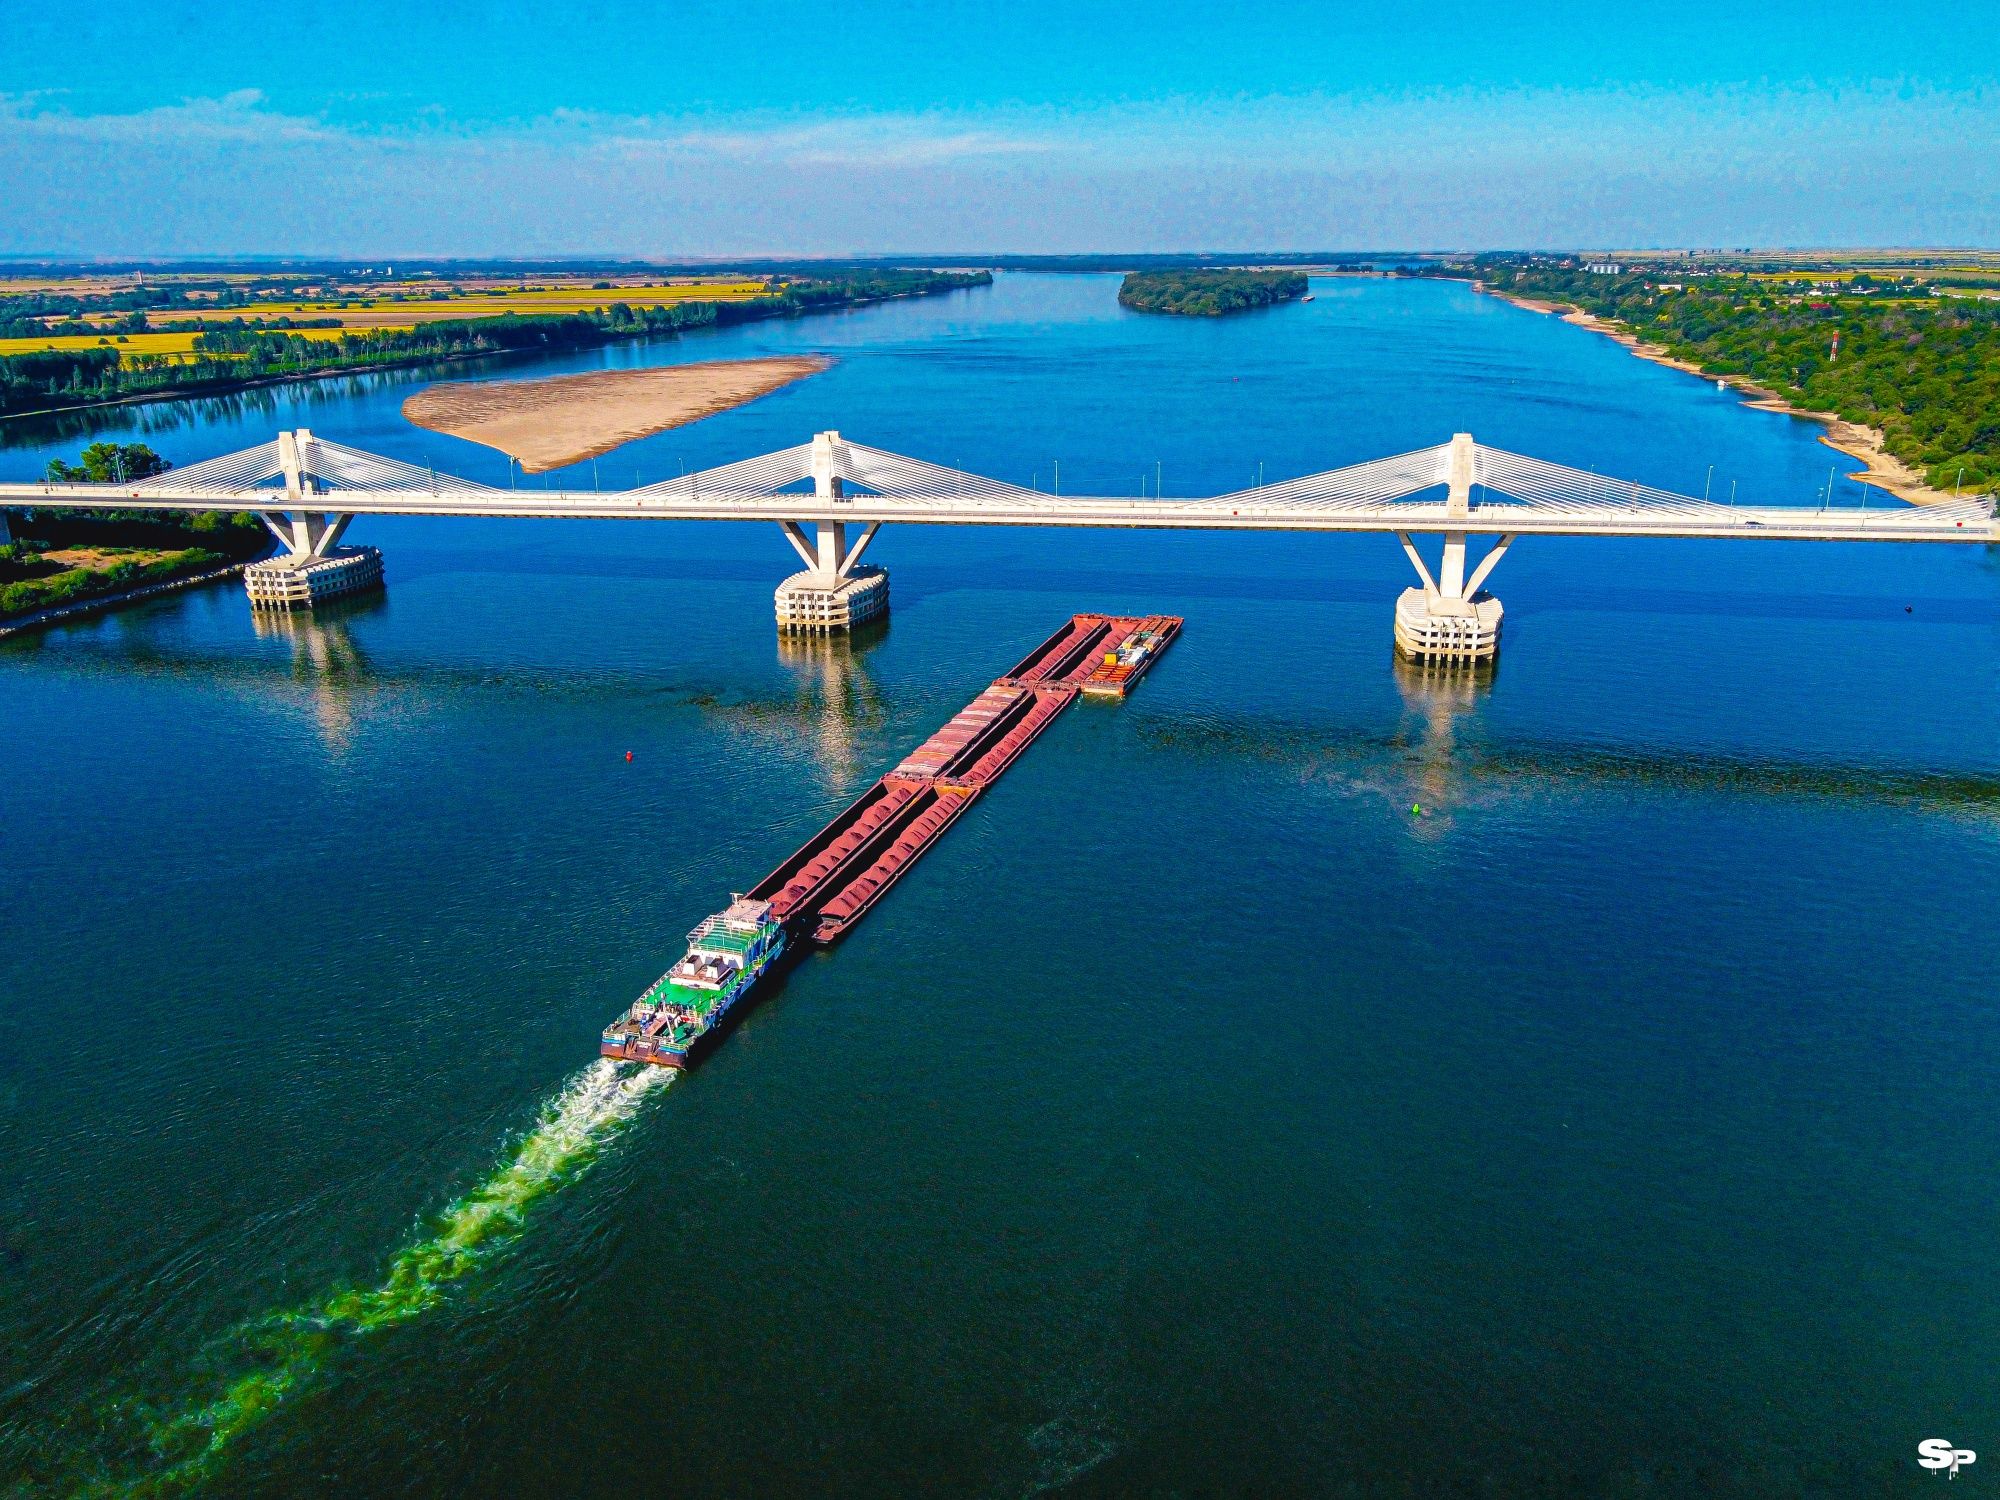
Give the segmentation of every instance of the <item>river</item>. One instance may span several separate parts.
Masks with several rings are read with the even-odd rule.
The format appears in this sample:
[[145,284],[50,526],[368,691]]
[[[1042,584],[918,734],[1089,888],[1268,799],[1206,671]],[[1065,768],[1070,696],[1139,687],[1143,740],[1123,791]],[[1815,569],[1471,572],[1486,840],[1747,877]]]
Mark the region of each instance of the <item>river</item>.
[[[1919,1439],[2000,1448],[1994,1255],[2000,952],[2000,564],[1987,548],[1527,538],[1491,578],[1508,616],[1498,671],[1475,681],[1396,664],[1389,612],[1410,571],[1393,538],[885,528],[869,555],[894,577],[889,625],[853,643],[779,644],[770,590],[796,563],[774,526],[363,518],[350,535],[385,551],[386,594],[291,622],[256,622],[233,584],[0,643],[0,1493],[679,1495],[1814,1494],[1914,1491]],[[803,441],[816,430],[1068,492],[1200,494],[1418,448],[1465,429],[1492,445],[1683,491],[1797,504],[1854,467],[1800,423],[1458,284],[1321,278],[1314,301],[1212,322],[1125,313],[1111,278],[1002,275],[991,288],[525,363],[494,374],[823,351],[835,368],[749,406],[606,456],[604,483],[650,480]],[[838,949],[803,961],[695,1074],[634,1089],[592,1066],[597,1029],[678,954],[683,937],[1074,609],[1180,612],[1185,635],[1130,701],[1069,712]],[[294,428],[502,484],[504,459],[401,421],[414,371],[0,425],[0,475],[25,478],[98,436],[146,441],[183,464]]]

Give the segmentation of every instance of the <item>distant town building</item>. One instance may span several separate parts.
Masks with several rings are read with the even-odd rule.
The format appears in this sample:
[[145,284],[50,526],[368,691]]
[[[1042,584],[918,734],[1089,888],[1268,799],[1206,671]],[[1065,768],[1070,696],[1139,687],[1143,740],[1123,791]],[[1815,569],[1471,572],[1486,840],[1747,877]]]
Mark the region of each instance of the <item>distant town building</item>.
[[1586,262],[1583,268],[1587,273],[1606,275],[1616,275],[1620,273],[1621,267],[1618,263],[1604,261]]

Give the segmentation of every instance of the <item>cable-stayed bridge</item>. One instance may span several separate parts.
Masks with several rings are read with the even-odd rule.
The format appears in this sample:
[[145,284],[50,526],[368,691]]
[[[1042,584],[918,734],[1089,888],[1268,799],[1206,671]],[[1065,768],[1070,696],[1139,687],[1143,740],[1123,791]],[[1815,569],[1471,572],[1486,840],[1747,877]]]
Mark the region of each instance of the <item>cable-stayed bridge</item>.
[[[1802,540],[1995,541],[1991,499],[1917,508],[1890,499],[1874,506],[1736,506],[1525,457],[1462,438],[1431,448],[1206,498],[1170,499],[1057,494],[982,477],[823,434],[813,442],[634,489],[497,488],[300,433],[291,437],[297,465],[287,462],[284,438],[131,484],[0,484],[0,506],[54,505],[285,512],[305,504],[334,513],[726,520],[904,522],[999,525],[1605,535],[1723,536]],[[1453,464],[1470,462],[1463,507],[1452,504]]]
[[[807,567],[778,590],[781,623],[840,629],[886,609],[887,574],[859,560],[883,523],[1391,533],[1399,536],[1422,581],[1397,606],[1397,640],[1422,655],[1487,656],[1496,648],[1501,606],[1480,587],[1516,537],[1542,535],[1983,543],[2000,541],[1991,499],[1917,507],[1893,500],[1821,506],[1740,506],[1677,493],[1493,448],[1462,434],[1438,446],[1201,499],[1064,495],[983,477],[822,433],[798,446],[627,490],[500,488],[367,452],[301,431],[133,484],[0,484],[0,507],[45,505],[247,511],[261,515],[285,550],[245,574],[254,600],[290,608],[380,581],[380,555],[371,548],[343,548],[338,541],[354,514],[382,514],[759,521],[779,523]],[[1475,534],[1500,538],[1468,576],[1465,539]],[[1443,556],[1434,572],[1412,539],[1431,532],[1444,536]]]

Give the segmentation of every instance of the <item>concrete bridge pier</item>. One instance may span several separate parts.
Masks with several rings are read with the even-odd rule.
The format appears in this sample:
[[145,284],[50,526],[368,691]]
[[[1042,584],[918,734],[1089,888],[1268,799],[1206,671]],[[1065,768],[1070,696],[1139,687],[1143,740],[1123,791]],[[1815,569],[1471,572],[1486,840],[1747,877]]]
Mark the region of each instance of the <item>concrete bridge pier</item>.
[[[1417,660],[1487,660],[1497,655],[1503,612],[1500,601],[1481,588],[1515,539],[1504,534],[1468,578],[1466,571],[1466,531],[1447,531],[1438,573],[1434,576],[1407,531],[1396,533],[1422,584],[1405,590],[1396,603],[1393,635],[1399,651]],[[1449,455],[1447,517],[1469,517],[1476,449],[1470,434],[1455,434]]]
[[8,511],[0,507],[0,545],[9,545],[13,540]]
[[312,508],[310,501],[320,493],[315,481],[304,474],[299,454],[299,443],[310,439],[309,431],[279,433],[279,452],[285,480],[287,508],[259,512],[259,518],[284,549],[276,556],[248,565],[244,572],[245,586],[253,608],[280,610],[309,609],[322,602],[383,586],[382,554],[374,547],[340,546],[340,539],[352,517],[348,514]]
[[[889,607],[889,578],[886,569],[860,566],[860,559],[879,529],[879,522],[868,523],[850,544],[847,521],[780,522],[785,535],[805,565],[805,571],[789,576],[775,591],[776,620],[781,631],[842,632],[886,615]],[[812,474],[815,498],[835,506],[847,503],[843,483],[837,472],[838,432],[817,433],[812,444]]]

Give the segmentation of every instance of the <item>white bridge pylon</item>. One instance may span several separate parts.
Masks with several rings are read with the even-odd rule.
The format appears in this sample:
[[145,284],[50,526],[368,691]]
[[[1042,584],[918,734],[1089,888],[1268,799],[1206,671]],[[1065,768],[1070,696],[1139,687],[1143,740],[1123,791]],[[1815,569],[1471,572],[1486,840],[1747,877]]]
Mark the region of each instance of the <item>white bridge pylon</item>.
[[[1888,499],[1834,506],[1830,486],[1816,506],[1745,506],[1714,502],[1508,452],[1461,434],[1438,446],[1200,499],[1064,495],[997,480],[856,443],[828,431],[794,447],[627,490],[488,486],[298,432],[134,484],[0,484],[0,507],[49,506],[249,511],[261,516],[285,551],[245,573],[252,600],[290,609],[381,583],[383,562],[377,549],[338,546],[349,520],[360,513],[776,522],[806,566],[776,593],[783,628],[840,630],[871,620],[888,609],[887,573],[859,562],[883,523],[1389,533],[1397,536],[1421,581],[1396,604],[1396,640],[1411,655],[1479,659],[1496,652],[1502,608],[1482,587],[1516,538],[1534,535],[1991,543],[2000,539],[1990,498],[1919,507]],[[1499,538],[1468,574],[1467,539],[1474,534]],[[1435,533],[1444,540],[1435,572],[1418,549],[1416,536]]]

